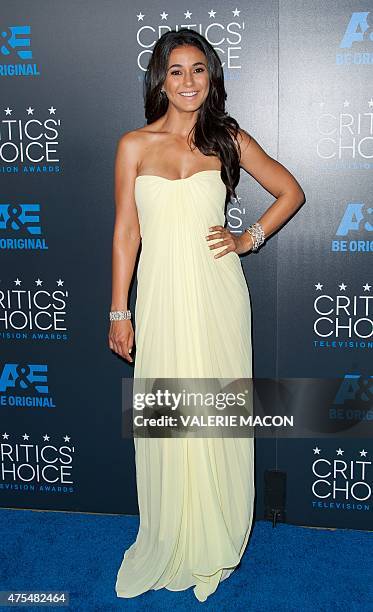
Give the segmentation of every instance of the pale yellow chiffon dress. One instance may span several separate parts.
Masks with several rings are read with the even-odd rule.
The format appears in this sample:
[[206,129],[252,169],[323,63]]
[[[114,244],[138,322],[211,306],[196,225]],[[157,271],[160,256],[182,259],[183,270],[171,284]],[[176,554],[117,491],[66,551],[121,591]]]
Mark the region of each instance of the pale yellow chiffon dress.
[[[225,248],[210,249],[206,238],[212,225],[224,225],[226,188],[218,170],[204,170],[184,179],[171,180],[157,175],[141,175],[136,178],[135,193],[142,238],[142,244],[137,275],[137,296],[135,314],[135,330],[136,352],[134,377],[181,377],[238,379],[252,377],[251,309],[249,292],[239,256],[233,251],[217,259],[213,256]],[[134,438],[140,524],[136,540],[126,551],[118,572],[115,588],[118,597],[130,598],[152,589],[184,590],[192,586],[198,600],[205,601],[234,570],[244,553],[252,527],[254,498],[254,442],[253,437],[181,438]]]

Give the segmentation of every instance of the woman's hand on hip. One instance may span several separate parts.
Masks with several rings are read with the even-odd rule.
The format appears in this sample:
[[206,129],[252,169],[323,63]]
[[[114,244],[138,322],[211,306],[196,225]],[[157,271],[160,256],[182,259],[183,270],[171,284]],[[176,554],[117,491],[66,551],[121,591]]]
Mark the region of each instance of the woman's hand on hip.
[[206,238],[207,241],[216,240],[220,238],[220,240],[213,244],[209,245],[210,250],[226,246],[226,249],[214,255],[215,259],[225,255],[230,252],[234,252],[238,254],[242,254],[251,250],[253,246],[252,236],[249,233],[244,231],[242,234],[237,236],[233,234],[226,228],[220,225],[209,227],[210,233]]

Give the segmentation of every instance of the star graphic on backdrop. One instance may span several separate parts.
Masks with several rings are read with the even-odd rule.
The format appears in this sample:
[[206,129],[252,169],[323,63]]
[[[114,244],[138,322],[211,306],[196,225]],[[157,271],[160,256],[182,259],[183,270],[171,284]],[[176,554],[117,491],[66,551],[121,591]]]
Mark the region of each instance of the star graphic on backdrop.
[[364,291],[370,291],[371,285],[370,286],[367,282],[364,286],[363,284]]
[[319,283],[315,284],[316,291],[317,290],[321,290],[323,286],[321,283]]
[[320,450],[322,450],[318,447],[316,447],[313,449],[315,455],[316,454],[320,454]]
[[168,13],[167,12],[166,14],[164,10],[163,13],[160,14],[160,15],[162,19],[163,20],[167,20]]
[[191,17],[192,13],[188,10],[184,13],[185,19],[191,19]]
[[240,9],[239,11],[236,7],[236,9],[232,11],[234,17],[238,17],[240,13]]
[[208,12],[210,18],[215,18],[216,12],[217,11],[211,10],[209,11]]
[[340,291],[345,291],[345,290],[347,286],[348,285],[346,285],[343,283],[342,283],[339,285]]
[[344,452],[345,451],[340,448],[336,450],[338,456],[339,455],[343,455]]
[[145,15],[140,12],[141,13],[137,14],[138,21],[143,20],[143,19]]
[[9,108],[9,106],[5,109],[4,110],[6,115],[11,115],[12,111],[13,110]]
[[33,113],[35,109],[34,109],[29,106],[26,110],[27,110],[27,114],[29,115],[33,115]]

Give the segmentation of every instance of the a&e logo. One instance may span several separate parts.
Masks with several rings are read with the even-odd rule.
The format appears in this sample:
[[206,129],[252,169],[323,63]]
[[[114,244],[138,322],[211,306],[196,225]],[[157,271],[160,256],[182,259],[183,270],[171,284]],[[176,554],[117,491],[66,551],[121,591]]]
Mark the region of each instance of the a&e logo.
[[19,203],[0,203],[0,250],[49,250],[45,238],[42,237],[42,231],[40,217],[40,204],[36,203],[25,204]]
[[332,241],[331,250],[335,252],[367,252],[371,253],[373,249],[373,206],[367,206],[364,208],[364,202],[349,202],[346,207],[336,232],[336,239]]
[[0,374],[0,406],[5,407],[49,407],[56,408],[55,404],[50,394],[48,383],[48,368],[47,364],[20,363],[5,363]]
[[10,26],[8,29],[0,28],[0,58],[11,60],[8,62],[0,63],[0,76],[39,76],[40,73],[38,65],[30,62],[33,58],[31,47],[31,27],[28,25]]
[[[358,64],[371,65],[373,62],[373,54],[361,43],[366,43],[368,41],[373,41],[373,33],[372,29],[368,23],[368,18],[369,12],[354,12],[351,16],[339,46],[342,49],[350,49],[350,52],[337,53],[336,60],[336,65],[345,65]],[[358,42],[360,45],[357,51],[352,49]]]

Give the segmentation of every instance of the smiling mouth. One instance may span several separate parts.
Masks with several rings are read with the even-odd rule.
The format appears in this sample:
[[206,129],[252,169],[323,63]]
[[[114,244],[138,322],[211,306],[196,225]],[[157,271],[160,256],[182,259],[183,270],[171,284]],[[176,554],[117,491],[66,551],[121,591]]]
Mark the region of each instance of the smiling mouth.
[[195,97],[198,93],[198,91],[195,91],[191,92],[180,92],[180,95],[186,98],[191,98]]

